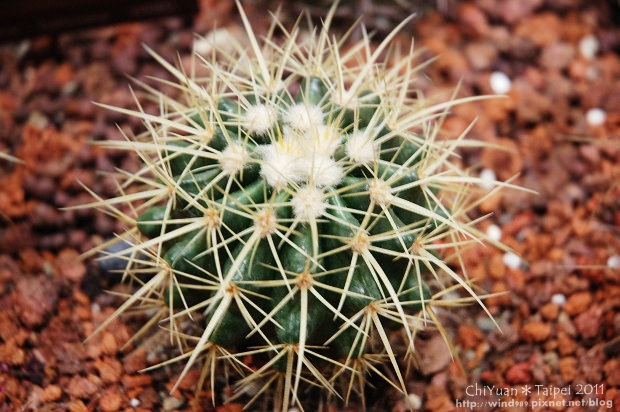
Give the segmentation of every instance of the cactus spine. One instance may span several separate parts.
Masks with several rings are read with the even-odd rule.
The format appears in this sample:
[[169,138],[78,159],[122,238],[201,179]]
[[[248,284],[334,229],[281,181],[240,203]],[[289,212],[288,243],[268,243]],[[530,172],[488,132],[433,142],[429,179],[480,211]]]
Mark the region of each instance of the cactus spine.
[[[114,107],[108,108],[143,119],[147,132],[124,141],[103,144],[137,152],[145,166],[137,174],[122,173],[122,193],[116,198],[96,203],[128,223],[128,230],[118,238],[132,242],[125,276],[141,285],[117,311],[116,316],[132,307],[154,310],[156,314],[143,330],[160,322],[182,353],[178,359],[185,362],[182,377],[194,364],[203,364],[201,385],[215,369],[215,362],[225,364],[240,375],[239,387],[260,381],[258,396],[276,387],[275,409],[287,410],[293,404],[299,405],[299,386],[315,381],[333,395],[348,399],[352,391],[362,395],[366,371],[388,378],[380,368],[390,368],[394,386],[405,391],[401,365],[412,358],[415,334],[423,324],[434,324],[433,307],[446,290],[430,286],[449,282],[466,290],[471,299],[481,302],[469,285],[441,256],[443,249],[455,250],[483,236],[468,222],[466,214],[475,204],[470,198],[477,181],[451,160],[459,147],[467,143],[463,136],[449,141],[437,139],[442,116],[456,101],[431,105],[415,94],[413,54],[397,59],[390,42],[403,23],[372,51],[367,37],[345,51],[328,34],[329,21],[302,42],[299,27],[286,31],[282,43],[271,37],[259,43],[240,8],[250,41],[249,51],[239,47],[234,55],[195,56],[195,60],[207,68],[210,76],[198,79],[150,52],[175,78],[181,98],[172,98],[147,85],[142,86],[160,103],[160,114]],[[408,353],[396,353],[388,334],[400,329]],[[240,359],[251,354],[257,367],[251,370]]]

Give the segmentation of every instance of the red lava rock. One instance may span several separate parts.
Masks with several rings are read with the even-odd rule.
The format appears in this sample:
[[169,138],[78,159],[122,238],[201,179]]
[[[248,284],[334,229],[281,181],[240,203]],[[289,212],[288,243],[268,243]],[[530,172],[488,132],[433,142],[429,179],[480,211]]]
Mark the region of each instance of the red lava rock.
[[58,285],[44,275],[34,277],[24,277],[19,279],[12,294],[12,300],[15,311],[21,322],[28,327],[33,328],[41,325],[52,312],[57,302],[58,296]]
[[543,93],[535,89],[528,81],[521,78],[518,78],[513,81],[513,90],[510,95],[516,100],[516,115],[519,122],[526,123],[540,123],[542,119],[550,113],[553,106],[551,99]]
[[606,358],[606,357],[600,347],[594,347],[578,357],[578,362],[579,378],[589,382],[602,382],[604,378],[603,372],[603,368]]
[[506,268],[503,262],[502,254],[498,252],[493,254],[488,263],[488,269],[489,273],[493,279],[499,280],[503,279],[506,272]]
[[49,385],[44,388],[40,399],[43,403],[56,401],[61,398],[62,394],[62,390],[59,386],[55,385]]
[[546,320],[551,321],[557,319],[557,317],[559,313],[559,306],[552,302],[550,302],[541,307],[540,312],[541,314]]
[[533,212],[528,210],[515,216],[506,224],[502,228],[502,232],[504,235],[513,236],[519,232],[525,227],[531,224],[534,216]]
[[64,63],[56,67],[53,77],[54,81],[57,85],[61,87],[65,86],[68,82],[74,80],[75,74],[70,64],[68,63]]
[[84,367],[86,356],[82,343],[65,343],[60,350],[55,353],[54,354],[57,360],[58,366],[58,371],[63,374],[73,375],[84,371]]
[[514,33],[518,36],[531,39],[539,47],[550,45],[555,43],[559,37],[561,21],[557,14],[549,12],[544,12],[523,20],[516,27]]
[[544,2],[541,0],[503,0],[497,3],[497,11],[503,21],[509,24],[513,24],[524,19],[530,15],[533,11]]
[[[490,100],[486,100],[481,103],[484,108],[485,115],[490,122],[501,123],[507,121],[511,113],[514,112],[515,106],[515,100],[509,96],[507,97]],[[484,64],[481,56],[478,56],[476,61],[472,59],[470,63],[472,67],[477,64]],[[490,84],[489,77],[484,76],[486,79],[480,88],[486,87]],[[487,140],[493,140],[495,137],[486,139]],[[492,62],[488,63],[492,65]]]
[[227,404],[220,406],[216,407],[216,412],[241,412],[243,409],[244,405],[240,403],[227,403]]
[[0,176],[0,185],[4,190],[0,191],[0,212],[9,217],[15,218],[23,216],[28,213],[28,209],[25,203],[25,192],[22,186],[21,176],[15,173],[7,176]]
[[153,379],[151,375],[145,374],[140,374],[136,375],[122,375],[121,381],[125,389],[130,389],[139,387],[143,387],[147,386],[151,384]]
[[541,65],[547,69],[552,70],[561,70],[566,69],[575,57],[576,51],[574,47],[567,43],[556,43],[544,48],[541,55],[540,60]]
[[564,357],[559,360],[558,365],[559,370],[560,374],[565,382],[572,382],[575,378],[578,372],[577,369],[578,362],[576,357]]
[[487,353],[488,353],[490,349],[490,345],[486,341],[481,343],[476,346],[474,352],[474,356],[472,359],[468,359],[466,366],[469,370],[476,368],[484,358]]
[[4,344],[0,344],[0,363],[4,363],[10,365],[23,365],[25,358],[25,354],[24,350],[16,346],[15,341],[11,340]]
[[133,352],[125,357],[123,360],[123,366],[124,372],[128,374],[132,374],[141,370],[147,367],[147,363],[146,356],[147,358],[147,353],[146,349],[142,348],[138,348]]
[[100,343],[101,353],[108,355],[116,355],[118,350],[118,346],[117,341],[114,334],[110,332],[104,331],[102,334]]
[[592,296],[590,292],[586,291],[582,291],[573,294],[569,296],[562,308],[565,312],[572,316],[579,314],[586,310],[590,305],[592,301]]
[[88,412],[88,409],[82,400],[73,400],[67,404],[67,407],[70,412]]
[[71,396],[75,398],[84,399],[89,399],[99,390],[98,386],[86,377],[77,375],[72,377],[70,381],[65,390]]
[[71,99],[65,106],[65,115],[69,117],[85,119],[93,119],[96,114],[96,106],[92,102],[85,99]]
[[445,389],[434,391],[439,393],[436,393],[431,396],[428,395],[428,390],[427,393],[426,400],[424,404],[425,409],[429,411],[435,412],[444,411],[449,411],[454,410],[455,406],[449,394],[445,393]]
[[481,161],[485,168],[493,169],[499,180],[506,180],[521,172],[523,165],[521,157],[519,154],[519,148],[514,140],[506,138],[498,138],[493,142],[497,145],[501,146],[503,149],[491,148],[483,148],[481,156]]
[[620,360],[617,358],[613,358],[606,361],[603,367],[603,370],[606,376],[606,381],[608,385],[612,387],[616,387],[620,386]]
[[8,342],[9,340],[13,340],[18,333],[19,332],[19,328],[16,324],[11,318],[8,313],[4,312],[0,312],[0,337],[4,342]]
[[55,180],[48,176],[31,175],[27,175],[24,180],[24,188],[29,196],[34,197],[41,200],[48,200],[52,199],[56,190],[57,190]]
[[509,305],[511,301],[511,297],[510,290],[505,282],[498,281],[494,283],[490,293],[497,294],[496,296],[493,296],[486,299],[486,304],[489,306],[504,306]]
[[474,3],[461,3],[458,8],[458,19],[466,33],[473,36],[486,36],[489,31],[489,24],[486,16]]
[[510,384],[523,384],[531,382],[531,368],[530,364],[526,362],[517,363],[506,370],[505,375],[506,382]]
[[159,397],[155,389],[151,386],[150,386],[143,389],[140,393],[138,398],[140,401],[140,405],[145,408],[153,409],[159,401]]
[[547,323],[541,322],[532,322],[522,326],[520,334],[521,338],[527,342],[541,342],[545,340],[550,336],[551,332],[551,327]]
[[57,264],[63,276],[76,283],[82,280],[86,273],[86,265],[80,260],[78,251],[71,249],[64,249],[58,254]]
[[166,387],[171,395],[176,395],[179,393],[172,393],[171,390],[178,382],[177,388],[180,390],[190,390],[195,388],[200,376],[201,371],[197,369],[189,371],[183,378],[179,383],[178,380],[178,376],[175,377],[166,384]]
[[57,209],[47,204],[43,203],[36,202],[33,208],[31,218],[30,220],[35,227],[52,227],[59,226],[61,222],[60,214]]
[[469,66],[467,60],[460,50],[457,50],[452,48],[448,48],[442,52],[436,63],[440,71],[446,74],[450,79],[458,79],[464,77],[469,70]]
[[472,349],[476,347],[483,340],[484,336],[482,332],[476,327],[472,325],[460,325],[457,333],[456,342],[461,345],[465,349]]
[[421,340],[416,342],[416,348],[419,352],[418,353],[423,354],[420,359],[419,365],[421,373],[426,376],[431,375],[447,367],[452,360],[450,353],[443,339],[440,335],[436,335],[429,339],[424,341]]
[[123,400],[120,394],[116,393],[109,393],[100,398],[99,403],[99,407],[102,412],[114,412],[120,410],[121,406],[122,406]]
[[482,42],[471,43],[466,46],[464,50],[467,59],[473,70],[482,70],[489,69],[497,58],[498,56],[498,50],[489,42],[480,41]]
[[502,201],[503,195],[502,193],[495,193],[484,200],[479,206],[479,210],[483,213],[489,213],[493,211],[493,210],[497,210]]
[[117,359],[110,357],[106,357],[95,360],[94,366],[98,371],[101,378],[104,383],[114,383],[119,381],[123,371],[121,363]]
[[575,327],[581,336],[586,339],[594,338],[601,332],[600,330],[603,314],[603,309],[598,305],[593,305],[586,311],[577,316],[574,320]]

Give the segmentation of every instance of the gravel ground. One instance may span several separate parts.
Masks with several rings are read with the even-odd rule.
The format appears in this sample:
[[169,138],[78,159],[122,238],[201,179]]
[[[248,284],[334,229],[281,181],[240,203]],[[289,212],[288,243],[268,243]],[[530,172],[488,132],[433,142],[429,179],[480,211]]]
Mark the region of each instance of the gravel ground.
[[[425,70],[419,86],[427,96],[451,90],[460,82],[459,96],[505,93],[509,98],[487,100],[456,107],[445,123],[447,135],[456,136],[477,118],[469,136],[511,148],[508,152],[491,149],[463,151],[463,165],[480,165],[484,177],[504,180],[520,174],[514,183],[538,191],[537,195],[509,189],[480,203],[477,214],[493,213],[481,228],[515,250],[514,256],[490,247],[472,247],[463,256],[469,274],[482,289],[496,294],[485,301],[501,328],[500,333],[477,305],[442,313],[447,329],[453,336],[464,370],[452,359],[437,333],[425,333],[418,343],[420,366],[406,379],[410,395],[429,411],[470,410],[532,410],[577,411],[620,410],[620,137],[620,5],[615,1],[541,0],[437,1],[436,7],[416,10],[419,16],[399,35],[403,41],[414,35],[417,47],[425,49],[419,61],[437,57]],[[189,54],[195,33],[205,34],[218,25],[234,37],[241,32],[238,16],[231,1],[202,0],[202,12],[192,21],[173,19],[121,25],[0,45],[0,151],[22,160],[16,164],[0,159],[0,410],[65,411],[188,410],[199,374],[190,372],[174,394],[168,393],[180,371],[174,366],[143,373],[137,371],[164,358],[168,349],[161,342],[124,345],[137,327],[129,318],[116,321],[103,332],[83,342],[116,308],[119,300],[103,290],[127,291],[95,261],[76,259],[119,229],[112,219],[94,210],[60,210],[93,200],[83,185],[104,197],[112,197],[117,186],[105,172],[138,169],[137,159],[122,151],[105,151],[88,143],[93,140],[122,139],[122,132],[141,132],[140,122],[92,105],[92,101],[133,108],[127,74],[149,82],[147,76],[168,76],[140,45],[144,42],[170,61]],[[405,14],[396,6],[367,8],[371,2],[364,2],[365,22],[379,37]],[[397,392],[382,387],[368,394],[369,411],[405,411],[405,403]],[[202,410],[240,411],[243,402],[220,404],[229,391],[223,383],[217,394],[203,393]],[[245,9],[259,32],[270,19],[263,4],[252,1]],[[358,406],[323,403],[321,411],[359,411]],[[295,1],[284,6],[282,15],[292,17],[303,5]],[[334,28],[347,29],[352,21],[342,13]]]

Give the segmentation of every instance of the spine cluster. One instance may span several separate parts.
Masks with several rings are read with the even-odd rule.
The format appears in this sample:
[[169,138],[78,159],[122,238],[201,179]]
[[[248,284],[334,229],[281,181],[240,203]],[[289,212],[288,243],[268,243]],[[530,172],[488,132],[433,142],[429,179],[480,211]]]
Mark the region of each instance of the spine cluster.
[[[210,75],[204,79],[189,75],[152,53],[174,75],[181,98],[173,98],[145,85],[146,90],[160,102],[160,115],[120,108],[110,108],[143,119],[147,132],[108,146],[136,151],[145,164],[141,172],[121,175],[123,191],[117,198],[99,202],[129,224],[126,232],[118,237],[134,245],[128,251],[125,277],[141,285],[117,311],[117,315],[132,307],[147,310],[153,318],[140,333],[159,322],[183,352],[178,359],[186,361],[182,376],[195,364],[203,364],[201,383],[215,381],[215,364],[223,364],[240,375],[239,388],[259,382],[257,395],[276,392],[276,410],[299,404],[299,387],[315,381],[329,393],[348,399],[352,391],[362,395],[367,372],[383,377],[404,391],[403,362],[411,359],[417,330],[437,320],[432,308],[442,301],[446,286],[454,283],[480,302],[469,285],[446,263],[444,250],[457,250],[480,237],[465,215],[472,206],[471,193],[477,181],[451,161],[465,139],[438,140],[441,117],[454,101],[429,106],[416,92],[413,54],[397,56],[390,44],[393,33],[373,50],[367,37],[345,51],[328,34],[328,23],[300,42],[300,28],[285,31],[280,42],[274,35],[259,43],[244,15],[250,48],[237,47],[237,53],[195,57],[196,63],[205,66]],[[407,352],[397,354],[390,337],[397,330],[401,332]],[[252,368],[241,361],[252,354]]]

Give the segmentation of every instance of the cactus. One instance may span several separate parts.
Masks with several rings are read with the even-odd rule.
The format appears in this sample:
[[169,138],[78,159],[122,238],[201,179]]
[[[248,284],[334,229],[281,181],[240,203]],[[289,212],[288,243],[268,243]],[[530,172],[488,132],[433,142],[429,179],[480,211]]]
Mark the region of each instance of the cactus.
[[[184,362],[181,378],[196,364],[202,364],[201,386],[222,368],[239,377],[236,388],[259,387],[254,395],[275,394],[274,409],[281,411],[300,404],[300,387],[317,383],[330,395],[348,400],[354,392],[362,397],[368,374],[378,375],[405,392],[403,365],[413,361],[415,335],[425,326],[439,326],[434,307],[449,304],[447,292],[461,288],[467,292],[466,300],[481,302],[468,281],[449,263],[450,255],[485,237],[466,216],[477,204],[476,179],[454,161],[458,148],[477,144],[463,135],[451,140],[439,139],[440,124],[451,106],[474,98],[430,104],[415,89],[414,53],[401,54],[391,44],[393,37],[410,19],[405,20],[373,50],[367,37],[345,50],[329,35],[330,14],[321,28],[301,40],[299,25],[287,32],[276,20],[273,27],[284,32],[282,42],[272,34],[259,42],[239,6],[249,39],[249,51],[238,45],[235,52],[194,57],[194,63],[206,66],[209,76],[200,79],[147,50],[172,74],[180,97],[172,97],[136,80],[160,106],[160,114],[145,113],[137,98],[138,110],[101,105],[144,120],[146,131],[123,142],[102,142],[103,146],[136,151],[145,166],[137,173],[120,172],[120,196],[95,203],[127,224],[127,230],[116,239],[134,245],[114,255],[127,260],[124,278],[139,285],[112,318],[134,307],[152,316],[137,335],[141,336],[159,323],[181,351],[176,360]],[[391,338],[399,330],[407,352],[398,354]],[[242,360],[252,354],[252,369]]]

